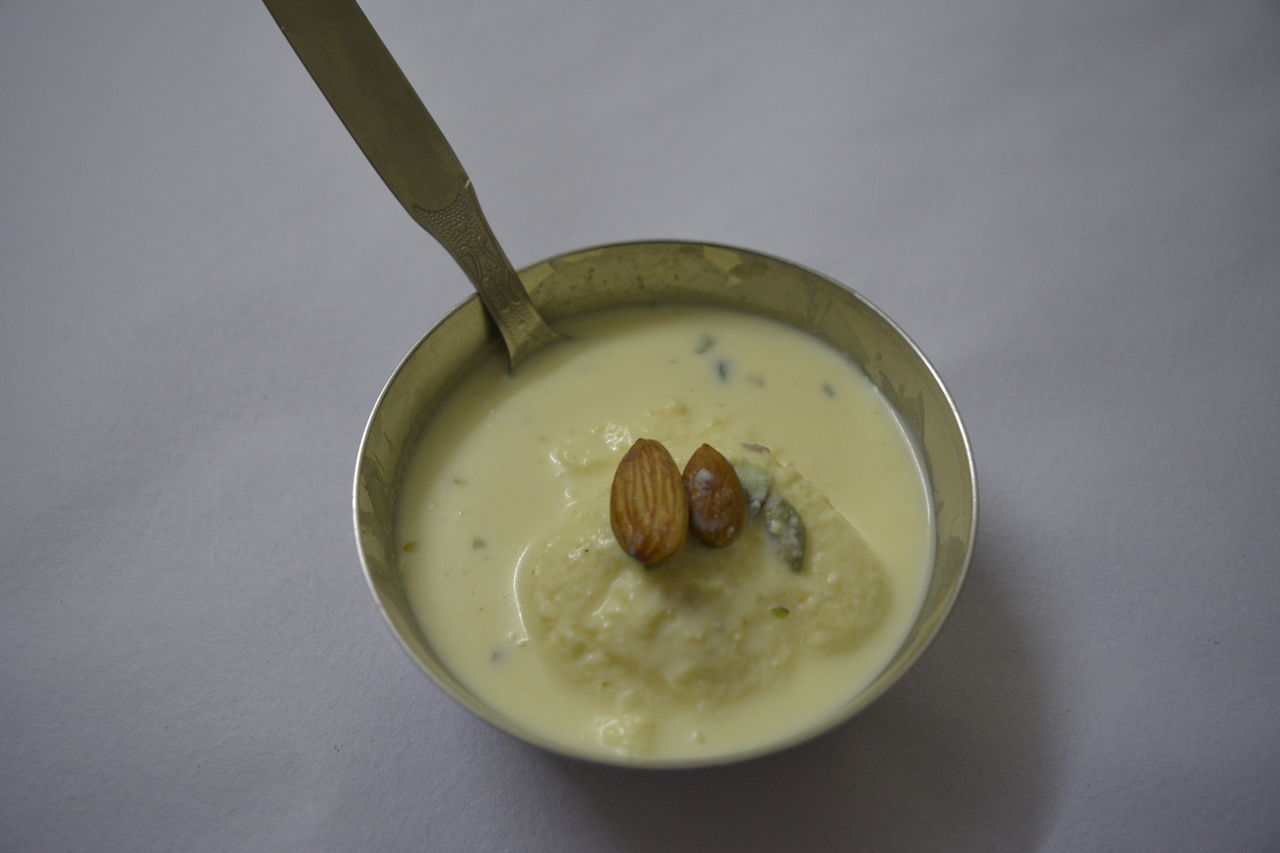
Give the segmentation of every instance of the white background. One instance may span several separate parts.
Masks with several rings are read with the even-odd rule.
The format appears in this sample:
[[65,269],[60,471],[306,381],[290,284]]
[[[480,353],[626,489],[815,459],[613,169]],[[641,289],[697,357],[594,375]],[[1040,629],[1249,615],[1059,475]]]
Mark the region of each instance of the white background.
[[1260,850],[1280,848],[1280,578],[1280,7],[1262,0],[906,3],[421,3],[367,0],[366,10],[460,154],[496,231],[517,266],[585,244],[671,236],[740,244],[797,260],[854,286],[906,327],[948,381],[973,439],[982,491],[982,526],[970,581],[938,642],[892,692],[860,717],[808,746],[740,766],[675,774],[597,768],[539,752],[471,718],[418,673],[379,620],[358,568],[350,522],[350,484],[359,434],[381,384],[416,339],[469,291],[461,272],[400,209],[349,139],[264,9],[253,2],[29,2],[0,3],[0,848],[19,850]]

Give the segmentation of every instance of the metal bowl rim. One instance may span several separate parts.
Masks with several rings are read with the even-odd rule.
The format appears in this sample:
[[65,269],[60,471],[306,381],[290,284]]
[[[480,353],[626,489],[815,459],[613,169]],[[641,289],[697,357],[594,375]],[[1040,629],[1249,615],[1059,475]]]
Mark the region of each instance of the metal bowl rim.
[[905,342],[928,372],[946,403],[959,434],[967,475],[967,485],[972,507],[965,551],[957,577],[944,598],[942,615],[909,658],[899,666],[896,673],[875,688],[852,697],[840,711],[791,735],[746,749],[699,759],[635,759],[580,750],[546,739],[500,714],[474,696],[458,691],[418,658],[397,629],[377,589],[366,554],[359,524],[359,494],[361,470],[374,423],[389,393],[403,371],[426,341],[458,313],[467,309],[480,298],[474,293],[465,297],[434,324],[405,354],[384,384],[367,419],[359,445],[353,487],[352,508],[355,538],[365,581],[382,618],[401,649],[432,682],[458,704],[487,723],[512,736],[553,753],[590,763],[638,769],[694,769],[739,763],[779,752],[826,734],[858,714],[882,696],[908,672],[931,645],[949,618],[970,570],[975,547],[979,513],[978,487],[972,447],[962,418],[949,389],[923,351],[896,321],[860,292],[808,266],[769,253],[723,243],[686,239],[637,239],[596,244],[551,255],[520,268],[519,273],[571,256],[626,247],[663,245],[707,247],[751,255],[797,269],[855,297]]

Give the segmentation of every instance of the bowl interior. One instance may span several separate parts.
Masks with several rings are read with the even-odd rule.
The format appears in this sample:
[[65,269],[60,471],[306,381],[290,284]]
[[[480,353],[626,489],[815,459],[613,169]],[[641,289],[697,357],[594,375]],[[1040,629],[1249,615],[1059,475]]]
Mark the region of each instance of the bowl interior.
[[[813,736],[862,709],[900,677],[921,654],[943,623],[960,589],[970,561],[976,524],[976,486],[969,446],[958,415],[946,391],[924,356],[893,322],[858,295],[822,275],[777,258],[737,248],[690,242],[640,242],[608,245],[560,255],[521,270],[521,277],[548,320],[619,306],[660,302],[701,304],[738,309],[775,319],[816,336],[852,358],[898,411],[924,461],[933,505],[937,540],[932,575],[920,613],[901,647],[880,675],[821,728],[746,754],[723,757],[707,763],[721,763],[776,749]],[[407,603],[398,560],[395,531],[401,474],[436,406],[475,361],[503,345],[474,296],[453,311],[414,347],[389,381],[372,413],[359,454],[355,481],[354,510],[358,545],[372,593],[398,640],[419,666],[455,699],[482,718],[526,740],[560,752],[567,752],[483,704],[455,677],[429,646]]]

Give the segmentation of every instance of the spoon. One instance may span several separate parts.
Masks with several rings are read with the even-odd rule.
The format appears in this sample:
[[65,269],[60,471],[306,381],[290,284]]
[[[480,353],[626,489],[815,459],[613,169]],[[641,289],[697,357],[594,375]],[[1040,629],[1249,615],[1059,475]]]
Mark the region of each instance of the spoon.
[[457,156],[355,0],[263,0],[291,46],[378,174],[412,218],[445,248],[468,277],[505,341],[512,369],[543,346],[563,338],[542,318],[484,217],[472,185]]

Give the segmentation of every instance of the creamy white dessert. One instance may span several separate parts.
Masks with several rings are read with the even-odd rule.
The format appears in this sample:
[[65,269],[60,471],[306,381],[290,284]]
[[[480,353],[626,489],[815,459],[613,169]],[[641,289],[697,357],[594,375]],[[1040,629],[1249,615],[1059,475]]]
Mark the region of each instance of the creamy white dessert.
[[[409,600],[427,638],[459,680],[494,709],[542,738],[577,753],[641,760],[706,760],[779,741],[827,720],[879,673],[904,640],[922,601],[932,557],[931,514],[921,467],[894,412],[853,363],[818,340],[760,317],[706,308],[661,307],[622,310],[564,324],[574,339],[545,351],[511,376],[498,356],[478,367],[439,410],[406,472],[398,533]],[[681,466],[701,443],[711,443],[742,471],[766,472],[765,489],[785,498],[805,524],[803,559],[787,551],[785,527],[758,507],[736,543],[712,549],[691,538],[678,553],[648,568],[623,553],[610,528],[609,489],[619,458],[640,436],[662,441]]]

